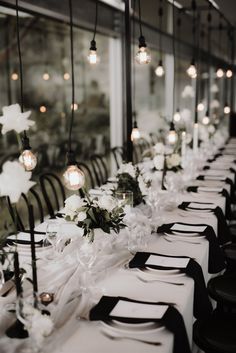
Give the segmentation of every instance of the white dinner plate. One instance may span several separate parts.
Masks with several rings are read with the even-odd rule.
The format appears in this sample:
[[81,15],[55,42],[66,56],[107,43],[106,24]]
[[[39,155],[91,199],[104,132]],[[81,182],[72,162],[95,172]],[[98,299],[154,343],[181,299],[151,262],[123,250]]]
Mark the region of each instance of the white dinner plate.
[[164,326],[159,323],[155,322],[135,323],[127,323],[116,320],[111,320],[107,321],[101,321],[102,325],[109,329],[116,331],[134,333],[140,332],[144,332],[146,333],[158,330],[158,331],[164,329]]
[[[166,234],[164,235],[173,239],[177,238],[186,240],[187,241],[190,237],[194,239],[200,239],[206,237],[203,235],[199,235],[199,233],[175,233],[171,234],[167,233],[163,233]],[[198,235],[195,235],[196,234]]]
[[186,274],[182,272],[178,269],[163,270],[147,267],[145,268],[138,268],[137,270],[141,272],[146,275],[151,276],[156,279],[160,278],[175,277],[181,277],[185,275]]

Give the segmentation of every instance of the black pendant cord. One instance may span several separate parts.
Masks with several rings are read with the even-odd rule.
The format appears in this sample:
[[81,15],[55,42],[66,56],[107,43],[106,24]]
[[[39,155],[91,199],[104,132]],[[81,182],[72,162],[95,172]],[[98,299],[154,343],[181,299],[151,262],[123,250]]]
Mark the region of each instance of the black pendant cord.
[[95,11],[95,21],[94,28],[93,41],[95,41],[95,39],[97,31],[98,14],[98,0],[96,0]]
[[[201,51],[200,50],[200,43],[202,46],[203,51],[204,49],[204,45],[205,33],[203,28],[200,30],[199,28],[199,34],[200,38],[199,45],[199,59],[198,66],[199,74],[200,76],[202,66],[202,62],[203,56]],[[199,94],[200,100],[201,102],[203,98],[202,94],[203,90],[203,86],[201,78],[199,76]]]
[[219,34],[218,32],[218,37],[219,45],[218,43],[219,47],[219,51],[221,54],[221,48],[222,50],[221,46],[222,40],[222,30],[223,28],[221,20],[222,20],[222,16],[223,15],[219,14],[219,23],[218,28]]
[[211,10],[211,3],[209,3],[209,9],[207,17],[208,27],[208,94],[207,109],[208,117],[210,117],[210,77],[211,59],[211,23],[212,19]]
[[159,27],[160,31],[159,36],[159,44],[160,56],[160,60],[162,64],[162,30],[163,14],[163,7],[162,0],[160,0],[159,11],[158,10],[159,20]]
[[[177,27],[177,34],[176,34],[178,42],[178,54],[180,53],[180,49],[181,31],[181,27],[182,23],[180,15],[181,11],[182,10],[178,10]],[[180,71],[181,73],[180,66],[180,60],[178,57],[177,62],[177,69],[178,73],[177,78],[177,93],[178,91],[177,98],[177,109],[179,109],[179,100],[180,82]]]
[[[19,21],[19,13],[18,4],[18,0],[16,0],[15,4],[16,6],[16,26],[17,40],[17,44],[19,61],[19,65],[20,83],[20,101],[21,111],[23,114],[24,110],[24,106],[23,87],[23,72],[22,57],[20,41],[20,35],[19,26],[20,28]],[[24,138],[27,138],[27,135],[25,129],[23,133],[24,134]]]
[[71,61],[71,70],[72,88],[72,92],[71,90],[72,96],[71,116],[69,129],[68,144],[68,151],[71,152],[72,152],[71,146],[72,142],[72,132],[74,120],[74,109],[75,91],[74,72],[74,51],[73,32],[73,24],[72,5],[72,0],[69,0],[69,6],[70,26],[70,41]]
[[141,0],[138,0],[139,14],[139,25],[140,33],[140,37],[143,37],[142,28],[142,23],[141,8]]
[[192,29],[193,45],[193,51],[192,58],[194,62],[195,60],[194,61],[195,57],[195,53],[196,39],[196,1],[194,0],[192,0],[192,5],[191,5],[193,13],[193,24]]
[[173,27],[172,34],[172,43],[173,61],[173,93],[172,114],[172,118],[171,120],[173,124],[174,120],[175,104],[175,9],[174,0],[172,2],[172,23]]
[[196,69],[197,73],[196,82],[195,105],[195,110],[194,121],[196,125],[198,122],[198,108],[199,91],[200,73],[199,57],[200,55],[200,36],[199,32],[200,24],[200,15],[198,12],[197,16],[198,22],[197,20],[198,25],[196,28]]
[[[135,107],[136,107],[135,102],[136,87],[135,76],[135,60],[133,60],[132,63],[132,69],[133,67],[132,75],[132,79],[133,85],[132,83],[133,92],[132,90],[133,98],[133,126],[136,126],[137,124],[136,114]],[[134,59],[135,55],[135,48],[134,44],[135,40],[135,16],[136,4],[136,0],[133,0],[133,17],[132,15],[133,23],[133,52],[132,56]]]

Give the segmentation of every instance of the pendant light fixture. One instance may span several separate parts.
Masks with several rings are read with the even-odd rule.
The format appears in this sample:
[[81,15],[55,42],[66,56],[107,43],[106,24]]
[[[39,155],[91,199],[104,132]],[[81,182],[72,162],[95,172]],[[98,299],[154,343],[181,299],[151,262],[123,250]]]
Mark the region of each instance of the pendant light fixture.
[[74,60],[73,25],[72,4],[72,0],[68,0],[69,4],[70,27],[70,35],[71,57],[71,67],[72,89],[72,101],[71,116],[69,130],[68,143],[67,162],[67,166],[66,170],[63,175],[64,181],[65,186],[70,190],[78,190],[84,186],[85,181],[85,177],[83,172],[78,168],[74,153],[71,146],[72,142],[71,143],[72,135],[72,131],[74,119],[75,86],[74,77]]
[[194,0],[192,0],[192,4],[191,6],[193,14],[193,24],[192,28],[193,44],[193,54],[192,59],[190,65],[186,71],[189,77],[192,78],[196,78],[197,76],[197,70],[195,64],[195,54],[196,36],[196,1]]
[[[231,64],[231,57],[232,41],[232,35],[230,27],[229,29],[228,27],[227,36],[228,42],[227,40],[228,46],[228,51],[229,61]],[[226,77],[228,78],[232,78],[233,74],[233,72],[231,68],[231,65],[229,65],[228,69],[226,71]]]
[[[180,43],[180,32],[181,25],[180,10],[178,9],[177,27],[177,38],[179,41],[178,43]],[[174,120],[175,122],[179,122],[181,120],[181,116],[178,101],[179,100],[177,97],[177,108],[174,115]],[[179,61],[176,57],[177,63],[177,70],[178,74],[177,79],[177,92],[178,98],[179,96],[178,92],[180,91],[180,82],[179,80],[180,76],[179,76],[181,71],[179,65]],[[179,50],[179,46],[178,44],[178,48]]]
[[[219,51],[221,54],[222,47],[221,49],[221,45],[222,29],[222,24],[221,19],[222,21],[222,16],[223,15],[219,14],[219,21],[218,30],[219,34],[218,39]],[[224,75],[224,71],[221,66],[219,66],[216,71],[216,77],[218,78],[222,78]]]
[[175,96],[175,34],[174,36],[175,30],[175,15],[174,17],[175,11],[174,0],[172,0],[172,16],[173,26],[172,41],[173,61],[173,95],[172,114],[172,120],[170,124],[170,128],[167,135],[167,144],[172,145],[172,146],[175,145],[178,139],[178,136],[175,129],[174,121],[174,116]]
[[[31,171],[36,167],[37,163],[37,159],[35,155],[31,150],[31,148],[28,136],[27,137],[26,131],[23,132],[22,143],[22,152],[19,158],[20,163],[23,165],[26,171]],[[18,1],[19,0],[16,0],[15,4],[16,6],[16,24],[17,42],[19,61],[19,66],[20,88],[20,101],[21,111],[23,114],[24,110],[24,106],[23,87],[23,72],[22,59],[21,52],[20,39],[19,22]]]
[[139,8],[139,27],[140,31],[139,44],[139,49],[135,57],[136,62],[141,65],[145,64],[149,64],[151,61],[151,56],[147,48],[146,42],[142,32],[142,28],[141,9],[141,5],[140,1],[142,0],[138,0]]
[[[131,138],[130,136],[132,142],[136,142],[141,136],[140,132],[138,128],[136,113],[134,109],[132,116],[133,120],[133,126],[131,134]],[[132,65],[133,70],[132,74],[133,86],[132,84],[133,92],[133,106],[135,110],[135,95],[136,90],[135,89],[136,85],[135,76],[135,62],[133,62]],[[134,51],[135,33],[135,10],[136,0],[134,0],[133,3],[133,54],[134,56]]]
[[159,45],[160,57],[157,68],[156,67],[155,74],[159,77],[163,77],[165,73],[163,65],[162,54],[162,27],[163,11],[163,7],[162,0],[160,0],[159,11],[158,10],[159,20],[159,31],[160,29],[159,38]]
[[224,106],[224,114],[227,114],[225,115],[230,114],[231,110],[229,104],[226,102]]
[[48,50],[47,45],[48,41],[46,29],[46,26],[44,26],[44,30],[42,31],[41,40],[40,40],[43,53],[44,63],[44,71],[42,75],[42,77],[44,81],[48,81],[50,79],[50,75],[48,71],[48,63],[47,56]]
[[197,111],[201,113],[202,112],[204,111],[205,107],[202,96],[204,91],[204,85],[203,78],[201,74],[201,63],[204,62],[204,59],[201,53],[203,52],[201,51],[200,50],[200,46],[201,44],[203,50],[204,48],[205,40],[204,42],[205,36],[205,32],[204,30],[200,25],[201,29],[199,34],[200,36],[200,40],[198,44],[199,44],[198,51],[198,65],[199,71],[198,92],[200,99],[199,98],[199,103],[197,103]]
[[99,62],[99,58],[97,54],[96,40],[95,40],[97,28],[98,10],[98,0],[96,0],[95,9],[95,19],[94,32],[92,41],[90,43],[90,49],[88,57],[87,57],[89,64],[94,65],[98,63]]

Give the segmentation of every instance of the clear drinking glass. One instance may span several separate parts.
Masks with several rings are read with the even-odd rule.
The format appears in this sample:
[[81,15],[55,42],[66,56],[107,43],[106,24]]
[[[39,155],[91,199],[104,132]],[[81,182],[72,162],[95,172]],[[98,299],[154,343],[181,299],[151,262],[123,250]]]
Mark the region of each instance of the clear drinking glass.
[[129,208],[133,207],[133,192],[128,190],[123,190],[125,191],[119,190],[115,192],[115,196],[118,202],[118,205],[121,207],[126,207],[128,206]]

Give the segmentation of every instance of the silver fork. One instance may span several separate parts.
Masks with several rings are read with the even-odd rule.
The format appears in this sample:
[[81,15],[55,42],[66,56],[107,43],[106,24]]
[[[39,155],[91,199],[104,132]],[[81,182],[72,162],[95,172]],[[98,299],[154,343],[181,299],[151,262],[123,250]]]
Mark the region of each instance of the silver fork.
[[181,239],[175,239],[171,240],[164,236],[163,235],[163,239],[167,241],[168,242],[172,242],[170,243],[178,241],[192,244],[202,244],[199,242],[195,242],[187,240],[186,241]]
[[154,282],[159,282],[171,284],[179,286],[181,286],[185,284],[181,282],[172,282],[159,279],[152,279],[148,280],[147,278],[147,280],[139,276],[136,277],[141,281],[145,283]]
[[115,336],[108,333],[102,330],[103,331],[101,331],[104,336],[112,340],[131,340],[146,344],[150,345],[159,346],[163,344],[160,342],[152,342],[148,341],[133,337],[125,336],[126,337]]

